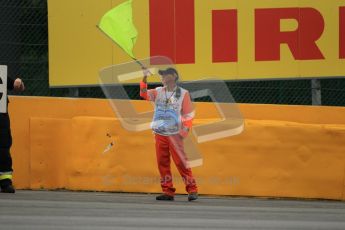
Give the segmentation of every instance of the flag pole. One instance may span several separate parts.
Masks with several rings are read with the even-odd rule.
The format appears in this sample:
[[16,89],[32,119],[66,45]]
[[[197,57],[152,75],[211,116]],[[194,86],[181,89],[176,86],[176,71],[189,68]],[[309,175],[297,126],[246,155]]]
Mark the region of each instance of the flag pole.
[[150,74],[150,75],[154,75],[144,64],[135,58],[132,59],[135,60],[136,63],[141,66],[142,69],[146,69]]

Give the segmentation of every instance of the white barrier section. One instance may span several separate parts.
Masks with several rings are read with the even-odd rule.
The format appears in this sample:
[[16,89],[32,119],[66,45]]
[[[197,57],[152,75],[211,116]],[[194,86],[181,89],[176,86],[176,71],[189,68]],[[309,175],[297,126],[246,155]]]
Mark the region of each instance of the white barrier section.
[[7,111],[7,66],[1,65],[0,66],[0,113],[6,113]]

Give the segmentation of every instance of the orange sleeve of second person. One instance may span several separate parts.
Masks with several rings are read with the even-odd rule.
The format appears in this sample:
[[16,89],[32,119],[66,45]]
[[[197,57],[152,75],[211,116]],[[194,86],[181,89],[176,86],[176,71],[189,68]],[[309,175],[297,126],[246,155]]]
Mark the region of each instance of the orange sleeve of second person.
[[140,97],[141,97],[146,100],[150,101],[154,101],[157,95],[157,91],[154,89],[149,89],[148,91],[147,87],[147,83],[144,83],[142,80],[140,83]]
[[183,127],[186,127],[190,129],[192,128],[192,124],[195,114],[195,112],[193,104],[190,97],[189,93],[187,92],[184,96],[182,104],[182,123]]

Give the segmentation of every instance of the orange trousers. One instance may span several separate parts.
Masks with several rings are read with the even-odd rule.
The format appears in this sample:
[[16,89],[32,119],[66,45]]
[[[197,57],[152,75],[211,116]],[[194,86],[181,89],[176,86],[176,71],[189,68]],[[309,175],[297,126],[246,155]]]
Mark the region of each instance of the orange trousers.
[[187,193],[197,192],[197,187],[196,182],[192,174],[191,168],[187,168],[187,158],[184,149],[183,140],[181,136],[177,134],[170,136],[163,136],[155,133],[155,141],[157,161],[159,171],[160,175],[161,185],[163,193],[173,196],[175,195],[175,189],[173,185],[171,169],[171,156],[184,182]]

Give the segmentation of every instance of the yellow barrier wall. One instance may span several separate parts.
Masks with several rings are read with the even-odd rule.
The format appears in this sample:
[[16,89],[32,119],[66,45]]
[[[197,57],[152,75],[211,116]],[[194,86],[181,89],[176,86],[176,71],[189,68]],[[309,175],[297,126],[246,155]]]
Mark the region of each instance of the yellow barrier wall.
[[[155,156],[153,135],[150,130],[139,132],[130,132],[123,129],[106,100],[92,99],[73,99],[26,97],[10,97],[10,111],[14,144],[12,151],[14,166],[14,181],[17,188],[43,189],[58,189],[139,192],[160,192]],[[200,144],[204,160],[204,165],[193,169],[199,183],[200,194],[284,197],[319,198],[345,200],[344,190],[345,162],[345,108],[337,107],[286,106],[272,105],[251,105],[241,104],[240,109],[246,119],[244,132],[240,135]],[[209,103],[198,103],[196,107],[197,111],[196,123],[201,123],[206,118],[213,118],[217,112]],[[135,106],[140,112],[152,108],[149,103],[142,101],[134,101]],[[173,165],[178,192],[183,193],[185,189]],[[115,143],[114,147],[107,153],[102,153],[112,139]]]

